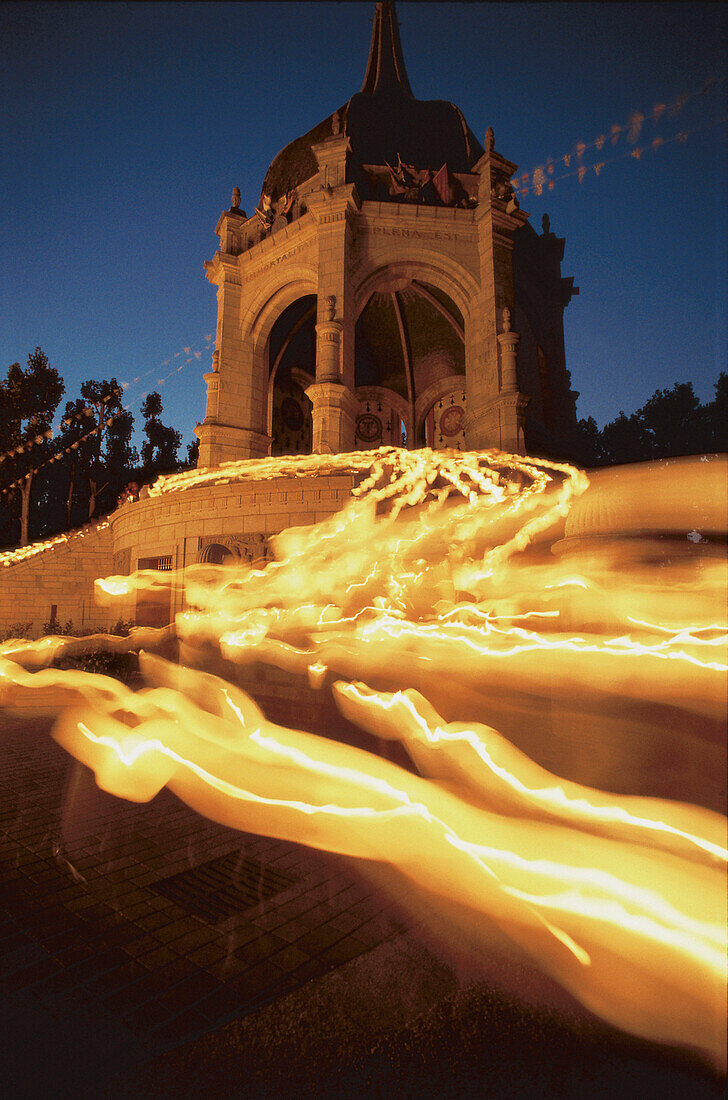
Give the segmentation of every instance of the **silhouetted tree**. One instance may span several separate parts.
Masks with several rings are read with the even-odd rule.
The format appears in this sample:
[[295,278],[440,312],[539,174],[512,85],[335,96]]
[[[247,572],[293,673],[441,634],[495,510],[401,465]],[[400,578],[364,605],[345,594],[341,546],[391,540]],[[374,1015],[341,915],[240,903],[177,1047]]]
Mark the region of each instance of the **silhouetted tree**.
[[106,514],[114,508],[138,461],[138,454],[131,444],[133,415],[121,407],[121,393],[115,379],[107,380],[88,380],[81,385],[82,398],[67,403],[57,442],[60,459],[51,467],[54,499],[48,499],[48,523],[55,531],[80,526],[91,517]]
[[43,534],[51,534],[80,525],[87,519],[89,512],[88,505],[89,489],[88,478],[92,460],[95,436],[84,440],[85,435],[94,426],[93,409],[81,398],[67,402],[55,444],[56,459],[41,471],[45,485],[45,492],[41,505],[44,515]]
[[709,441],[705,426],[705,418],[691,382],[674,384],[672,389],[657,390],[635,415],[639,420],[646,435],[646,443],[650,457],[667,457],[702,452],[709,448]]
[[578,423],[579,460],[584,466],[614,465],[646,460],[728,450],[728,374],[723,371],[715,385],[715,399],[702,406],[694,392],[692,382],[677,383],[670,389],[656,390],[640,409],[628,416],[623,412],[600,431],[592,417]]
[[190,469],[196,468],[199,457],[199,439],[196,438],[192,443],[188,444],[187,451],[187,456],[185,466]]
[[728,452],[728,373],[722,371],[717,381],[714,385],[715,393],[714,400],[705,407],[705,417],[708,435],[710,441],[708,450],[719,452]]
[[621,410],[619,416],[605,426],[602,431],[602,444],[604,457],[609,464],[628,463],[640,461],[651,456],[648,437],[638,412],[628,416]]
[[122,492],[132,478],[139,459],[136,448],[132,446],[133,416],[129,410],[122,410],[114,418],[107,430],[107,438],[105,458],[106,476],[106,486],[102,496],[102,511],[106,512],[114,509]]
[[599,466],[603,460],[603,443],[601,433],[594,418],[590,416],[586,419],[579,419],[577,426],[576,448],[575,461],[581,465],[589,468]]
[[[20,546],[28,543],[31,526],[31,501],[37,469],[50,455],[53,449],[49,438],[55,410],[65,390],[64,382],[39,346],[28,357],[27,367],[24,371],[17,362],[8,368],[6,379],[0,383],[0,454],[5,455],[0,470],[0,487],[7,486],[21,479],[14,494],[3,493],[4,508],[3,543],[11,546],[19,535]],[[17,452],[11,456],[6,453],[12,450]]]
[[181,434],[172,428],[162,424],[160,417],[163,410],[162,400],[159,393],[153,392],[148,394],[141,408],[145,421],[144,428],[146,439],[141,448],[142,466],[142,476],[145,481],[150,481],[159,474],[172,472],[180,468],[177,452],[181,442]]
[[[99,514],[100,508],[99,495],[104,490],[110,490],[110,471],[103,452],[103,445],[115,423],[117,414],[122,414],[121,390],[115,378],[103,381],[89,380],[81,385],[81,395],[87,405],[94,410],[92,419],[87,430],[93,430],[90,466],[88,473],[89,497],[88,517]],[[107,502],[111,494],[107,492]]]

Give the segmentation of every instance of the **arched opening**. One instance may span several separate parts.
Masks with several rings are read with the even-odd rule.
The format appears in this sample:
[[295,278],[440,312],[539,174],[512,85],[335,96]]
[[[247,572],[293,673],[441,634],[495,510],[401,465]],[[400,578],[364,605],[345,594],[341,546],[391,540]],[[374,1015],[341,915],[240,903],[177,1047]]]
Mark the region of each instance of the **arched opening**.
[[[453,300],[438,288],[418,280],[389,280],[373,291],[360,314],[355,327],[355,381],[356,395],[362,408],[357,422],[357,444],[360,448],[389,444],[413,447],[425,445],[427,412],[418,426],[415,415],[428,395],[439,400],[445,390],[448,398],[457,390],[464,394],[465,358],[463,317]],[[437,443],[436,436],[445,438],[439,424],[429,431],[434,440],[428,446],[457,446],[451,438]],[[445,429],[452,430],[456,413],[445,420]],[[374,439],[377,423],[381,428]]]
[[286,308],[274,324],[269,339],[269,430],[272,437],[271,455],[310,453],[312,448],[312,429],[311,404],[304,389],[314,381],[316,348],[315,328],[316,318],[316,296],[307,295],[298,299]]
[[201,559],[204,563],[216,565],[231,564],[235,561],[235,556],[231,549],[215,542],[205,548]]
[[452,385],[430,405],[421,422],[419,433],[420,445],[436,450],[446,449],[465,450],[465,428],[466,392],[463,385]]

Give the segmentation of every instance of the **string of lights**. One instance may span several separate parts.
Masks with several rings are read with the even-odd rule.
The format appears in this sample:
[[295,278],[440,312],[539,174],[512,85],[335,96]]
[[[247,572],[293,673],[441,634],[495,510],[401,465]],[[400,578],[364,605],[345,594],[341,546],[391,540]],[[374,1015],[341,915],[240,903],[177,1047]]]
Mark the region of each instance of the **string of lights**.
[[[169,371],[166,375],[157,379],[157,386],[163,385],[180,372],[190,363],[201,359],[203,352],[210,349],[211,333],[203,337],[206,342],[202,350],[196,350],[190,345],[184,347],[162,363],[161,368],[168,365],[183,354],[187,355],[183,363]],[[52,428],[44,433],[27,439],[23,443],[0,454],[0,463],[32,450],[36,446],[56,436]],[[45,466],[61,458],[87,439],[99,429],[94,429],[66,448],[33,469],[28,471],[16,481],[0,490],[0,495],[16,487],[27,477],[36,473]],[[146,378],[159,371],[160,366],[152,368],[128,382],[122,382],[120,388],[114,392],[117,397],[123,392],[126,396],[133,392],[134,387]],[[95,410],[87,405],[77,413],[61,420],[61,426],[69,426],[75,421],[81,421],[85,418],[93,415]],[[130,402],[113,415],[108,423],[113,422],[121,413],[131,411]],[[148,397],[149,390],[141,394],[140,401]],[[107,403],[114,394],[109,394],[102,403]]]
[[[126,392],[141,382],[146,378],[172,363],[176,359],[183,355],[186,357],[183,363],[173,368],[164,376],[156,379],[156,385],[161,386],[172,377],[182,371],[191,362],[201,359],[203,352],[211,348],[212,333],[204,336],[205,345],[202,350],[196,350],[190,345],[185,346],[163,361],[158,367],[154,367],[132,379],[132,382],[125,381],[121,383],[122,390]],[[148,395],[148,390],[141,395],[142,400]]]
[[643,145],[636,145],[631,149],[590,165],[578,164],[574,169],[556,176],[550,176],[535,170],[531,178],[531,187],[518,186],[513,180],[512,185],[519,195],[525,198],[531,191],[539,197],[545,188],[549,191],[554,190],[556,183],[577,176],[579,184],[583,182],[588,173],[593,172],[597,177],[605,167],[621,160],[632,159],[641,160],[643,154],[653,152],[667,145],[686,142],[691,135],[728,121],[728,114],[700,126],[691,127],[666,138],[658,136]]
[[[673,137],[661,139],[657,136],[643,146],[638,146],[644,125],[651,122],[655,127],[664,118],[676,118],[687,103],[699,97],[707,98],[708,94],[726,81],[726,77],[710,77],[692,92],[680,94],[671,104],[659,103],[647,115],[637,110],[633,112],[626,123],[612,125],[590,142],[576,141],[569,151],[556,158],[548,157],[544,166],[540,165],[514,178],[510,183],[520,195],[527,195],[531,189],[537,195],[542,193],[544,186],[552,191],[554,182],[573,176],[580,176],[580,183],[586,173],[579,173],[579,169],[586,167],[581,162],[590,149],[600,152],[608,145],[616,146],[623,134],[628,144],[640,149],[637,154],[633,150],[588,167],[597,169],[597,176],[606,163],[633,156],[638,160],[645,148],[656,148],[673,140],[684,141],[689,134],[695,132],[696,128],[682,131]],[[573,160],[576,166],[572,171],[555,176],[558,165],[570,169]],[[717,125],[723,119],[718,119],[707,125]]]
[[45,467],[63,459],[68,454],[77,449],[81,444],[97,434],[104,426],[109,427],[113,424],[114,420],[123,414],[125,408],[114,413],[77,440],[73,441],[69,446],[51,456],[44,462],[39,464],[31,470],[27,470],[13,482],[4,487],[0,491],[1,496],[17,488],[27,479],[36,474]]

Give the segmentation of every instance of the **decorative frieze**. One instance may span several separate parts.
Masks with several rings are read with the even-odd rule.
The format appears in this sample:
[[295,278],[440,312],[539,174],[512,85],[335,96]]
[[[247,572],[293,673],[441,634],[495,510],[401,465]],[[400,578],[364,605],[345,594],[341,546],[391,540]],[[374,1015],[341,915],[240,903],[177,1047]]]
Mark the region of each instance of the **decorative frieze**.
[[207,562],[219,565],[225,556],[218,551],[227,551],[231,559],[249,563],[270,559],[270,554],[267,536],[261,533],[251,534],[223,534],[199,537],[198,550],[198,561],[202,563]]

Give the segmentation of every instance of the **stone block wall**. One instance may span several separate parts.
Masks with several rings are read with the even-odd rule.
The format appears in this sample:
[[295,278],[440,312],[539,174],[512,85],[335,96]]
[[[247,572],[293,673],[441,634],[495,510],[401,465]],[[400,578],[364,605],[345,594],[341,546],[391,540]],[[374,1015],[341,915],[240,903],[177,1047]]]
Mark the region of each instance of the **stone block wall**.
[[[149,559],[166,559],[165,567],[175,571],[202,561],[204,550],[218,540],[237,549],[247,541],[256,548],[254,556],[270,537],[290,527],[312,525],[338,512],[349,499],[356,479],[354,473],[271,478],[194,487],[126,503],[101,524],[27,549],[27,558],[13,561],[11,555],[0,556],[0,632],[12,625],[31,623],[31,632],[38,633],[56,607],[56,620],[63,625],[71,619],[74,630],[107,629],[119,619],[137,621],[138,599],[112,601],[109,606],[97,606],[94,597],[94,580],[112,575],[125,575],[149,566]],[[184,590],[181,584],[170,584],[169,617],[184,608]]]
[[120,617],[117,610],[97,606],[94,601],[94,580],[112,573],[113,552],[112,533],[108,523],[102,522],[56,540],[26,548],[27,556],[18,561],[6,554],[0,564],[0,632],[16,624],[31,624],[29,632],[37,634],[51,618],[55,607],[55,620],[64,626],[70,620],[75,631],[108,629]]

